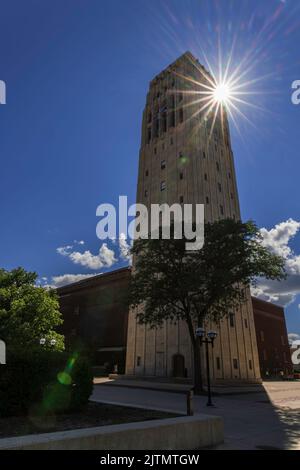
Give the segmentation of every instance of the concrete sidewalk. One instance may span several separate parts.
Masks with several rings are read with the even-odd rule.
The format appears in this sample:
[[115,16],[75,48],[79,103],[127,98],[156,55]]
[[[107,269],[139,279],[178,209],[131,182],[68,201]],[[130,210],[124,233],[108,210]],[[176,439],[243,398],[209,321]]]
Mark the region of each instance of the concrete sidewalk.
[[[94,378],[94,385],[106,385],[118,387],[153,390],[154,391],[166,391],[172,393],[185,393],[193,387],[192,383],[183,383],[158,380],[153,380],[131,379],[100,377],[102,378]],[[215,395],[233,395],[247,393],[261,393],[263,390],[262,385],[258,384],[238,385],[230,385],[226,386],[219,384],[212,384],[212,393]]]
[[[233,396],[227,395],[220,395],[213,398],[215,408],[206,407],[206,396],[194,396],[194,405],[195,413],[203,413],[223,417],[225,426],[225,444],[217,448],[228,449],[295,449],[300,450],[300,422],[299,418],[300,398],[300,383],[279,382],[266,385],[266,389],[259,393],[239,394]],[[96,401],[149,408],[184,413],[186,412],[186,400],[184,394],[162,390],[158,391],[131,387],[112,386],[107,384],[105,385],[95,385],[92,399]]]

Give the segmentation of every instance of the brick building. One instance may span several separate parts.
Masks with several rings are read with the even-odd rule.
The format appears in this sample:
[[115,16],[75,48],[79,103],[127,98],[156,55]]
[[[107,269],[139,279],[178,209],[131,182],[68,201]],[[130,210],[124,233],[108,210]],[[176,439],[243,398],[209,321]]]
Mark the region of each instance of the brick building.
[[120,372],[124,372],[126,352],[127,328],[128,314],[127,297],[129,281],[131,271],[129,267],[88,278],[78,282],[59,288],[58,292],[61,310],[64,320],[62,331],[66,338],[67,344],[80,342],[94,353],[94,365],[107,365],[107,369],[111,371],[116,363]]
[[[108,370],[112,370],[114,365],[118,364],[119,371],[124,373],[124,368],[127,345],[127,325],[129,312],[127,300],[131,268],[125,268],[99,275],[62,287],[58,289],[60,305],[64,320],[62,331],[66,338],[67,344],[79,340],[94,352],[94,364],[101,366],[107,364]],[[261,373],[264,378],[268,369],[270,374],[291,368],[291,363],[287,333],[283,308],[265,301],[252,297],[252,301]],[[234,319],[230,316],[229,321],[230,328],[234,328]],[[169,375],[177,375],[173,369]],[[218,355],[214,356],[216,363]]]
[[280,371],[287,373],[293,370],[285,320],[284,309],[281,307],[272,303],[264,301],[260,299],[252,297],[252,301],[256,334],[261,374],[265,378],[267,374],[271,375],[279,375]]

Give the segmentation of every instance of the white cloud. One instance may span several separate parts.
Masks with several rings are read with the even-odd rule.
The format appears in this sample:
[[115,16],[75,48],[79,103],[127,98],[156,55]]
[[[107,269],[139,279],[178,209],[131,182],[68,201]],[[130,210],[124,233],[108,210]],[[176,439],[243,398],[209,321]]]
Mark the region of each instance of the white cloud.
[[86,279],[100,274],[102,273],[93,273],[91,274],[67,274],[55,276],[52,277],[50,287],[56,288]]
[[59,247],[56,249],[57,253],[63,256],[68,256],[73,247],[73,245],[68,245],[60,247]]
[[294,348],[300,345],[300,335],[296,333],[289,333],[288,336],[289,344]]
[[265,300],[277,303],[280,305],[285,306],[293,302],[298,294],[300,294],[300,255],[295,254],[289,244],[291,241],[297,234],[300,228],[300,223],[292,219],[287,219],[289,220],[280,223],[270,230],[263,228],[260,231],[263,238],[262,243],[265,246],[269,248],[275,253],[283,257],[285,261],[285,267],[287,274],[287,279],[279,282],[265,279],[260,279],[257,286],[252,289],[252,294]]
[[67,255],[74,264],[78,264],[87,268],[94,269],[98,269],[104,267],[109,267],[113,265],[117,260],[116,260],[114,251],[108,248],[105,243],[100,247],[98,255],[93,255],[88,249],[82,253],[77,251],[68,252]]
[[296,333],[289,333],[288,336],[289,340],[293,341],[298,340],[300,340],[300,335]]
[[95,255],[89,250],[82,252],[74,249],[74,245],[83,245],[86,243],[82,240],[80,241],[74,240],[73,245],[67,245],[56,248],[57,253],[68,258],[74,263],[90,269],[99,269],[105,267],[110,267],[119,260],[127,260],[131,265],[132,259],[130,251],[132,243],[128,243],[125,234],[121,233],[119,239],[112,241],[114,242],[118,241],[119,255],[119,259],[117,259],[116,254],[113,250],[108,247],[105,242],[99,249],[99,253]]
[[266,228],[261,228],[260,231],[263,238],[262,244],[267,247],[272,249],[275,253],[286,258],[292,255],[292,250],[288,245],[290,241],[298,232],[300,227],[300,223],[290,218],[286,221],[278,224],[272,229],[268,231]]
[[123,260],[128,260],[130,263],[130,265],[132,261],[132,257],[130,252],[131,246],[127,241],[124,233],[121,233],[119,239],[119,245],[120,255]]

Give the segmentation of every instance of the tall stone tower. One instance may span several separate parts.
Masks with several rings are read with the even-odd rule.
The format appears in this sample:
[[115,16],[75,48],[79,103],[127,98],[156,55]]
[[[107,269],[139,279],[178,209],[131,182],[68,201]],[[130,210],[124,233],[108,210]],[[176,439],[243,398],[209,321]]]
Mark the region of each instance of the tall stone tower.
[[[230,140],[229,129],[226,114],[223,119],[218,115],[211,132],[214,119],[213,114],[206,114],[207,109],[199,112],[203,104],[200,84],[209,84],[206,78],[210,75],[191,53],[186,52],[151,81],[143,115],[137,194],[137,202],[142,203],[149,207],[153,203],[166,203],[170,205],[174,203],[205,204],[205,220],[212,221],[225,217],[240,218],[240,212],[233,157]],[[181,321],[176,324],[167,321],[162,328],[151,330],[146,326],[137,324],[136,312],[132,310],[129,315],[126,367],[126,375],[170,377],[192,377],[192,348],[186,325]],[[221,322],[214,348],[211,352],[212,373],[215,381],[226,380],[260,381],[260,373],[250,292],[248,300],[237,312],[228,312],[229,316]]]

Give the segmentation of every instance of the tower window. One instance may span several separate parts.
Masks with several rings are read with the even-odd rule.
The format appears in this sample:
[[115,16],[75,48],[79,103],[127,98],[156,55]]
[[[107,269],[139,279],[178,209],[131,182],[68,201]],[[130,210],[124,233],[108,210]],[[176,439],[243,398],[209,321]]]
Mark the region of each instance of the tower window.
[[158,148],[154,147],[154,152],[155,156],[157,153],[157,149]]
[[144,196],[147,197],[148,196],[148,192],[147,188],[144,192]]
[[182,204],[184,200],[183,196],[180,196],[179,200],[180,204]]
[[170,114],[169,121],[169,127],[175,127],[175,113],[173,110]]
[[209,198],[210,197],[206,196],[206,203],[209,204]]
[[252,361],[253,360],[249,359],[249,369],[252,370]]
[[229,179],[231,179],[231,173],[229,171],[228,174]]
[[208,179],[206,172],[204,175],[204,180],[207,181]]
[[233,360],[233,367],[234,369],[238,369],[238,361],[235,357]]
[[179,175],[180,180],[183,180],[183,174],[181,171]]
[[218,183],[218,189],[220,193],[222,190],[221,185],[222,184]]
[[165,169],[166,167],[166,162],[167,161],[163,160],[161,162],[161,169]]
[[234,327],[234,313],[230,313],[229,316],[229,321],[230,327]]
[[263,350],[263,358],[266,362],[267,358],[267,355],[266,350]]
[[220,357],[216,357],[216,367],[218,371],[219,369],[220,371],[221,367]]
[[161,191],[164,191],[166,188],[166,182],[164,181],[162,181],[160,187]]
[[220,214],[223,215],[224,215],[224,209],[222,205],[220,205]]
[[244,324],[245,328],[248,328],[248,322],[246,318],[244,320]]
[[206,154],[204,150],[203,152],[203,158],[205,159],[206,158]]
[[137,356],[136,364],[138,367],[141,366],[141,357],[139,356]]
[[147,169],[145,172],[145,176],[148,177],[149,173],[149,171]]
[[179,122],[182,123],[184,118],[183,114],[183,110],[182,107],[179,111]]
[[217,171],[220,171],[220,166],[218,162],[216,162],[216,165]]

